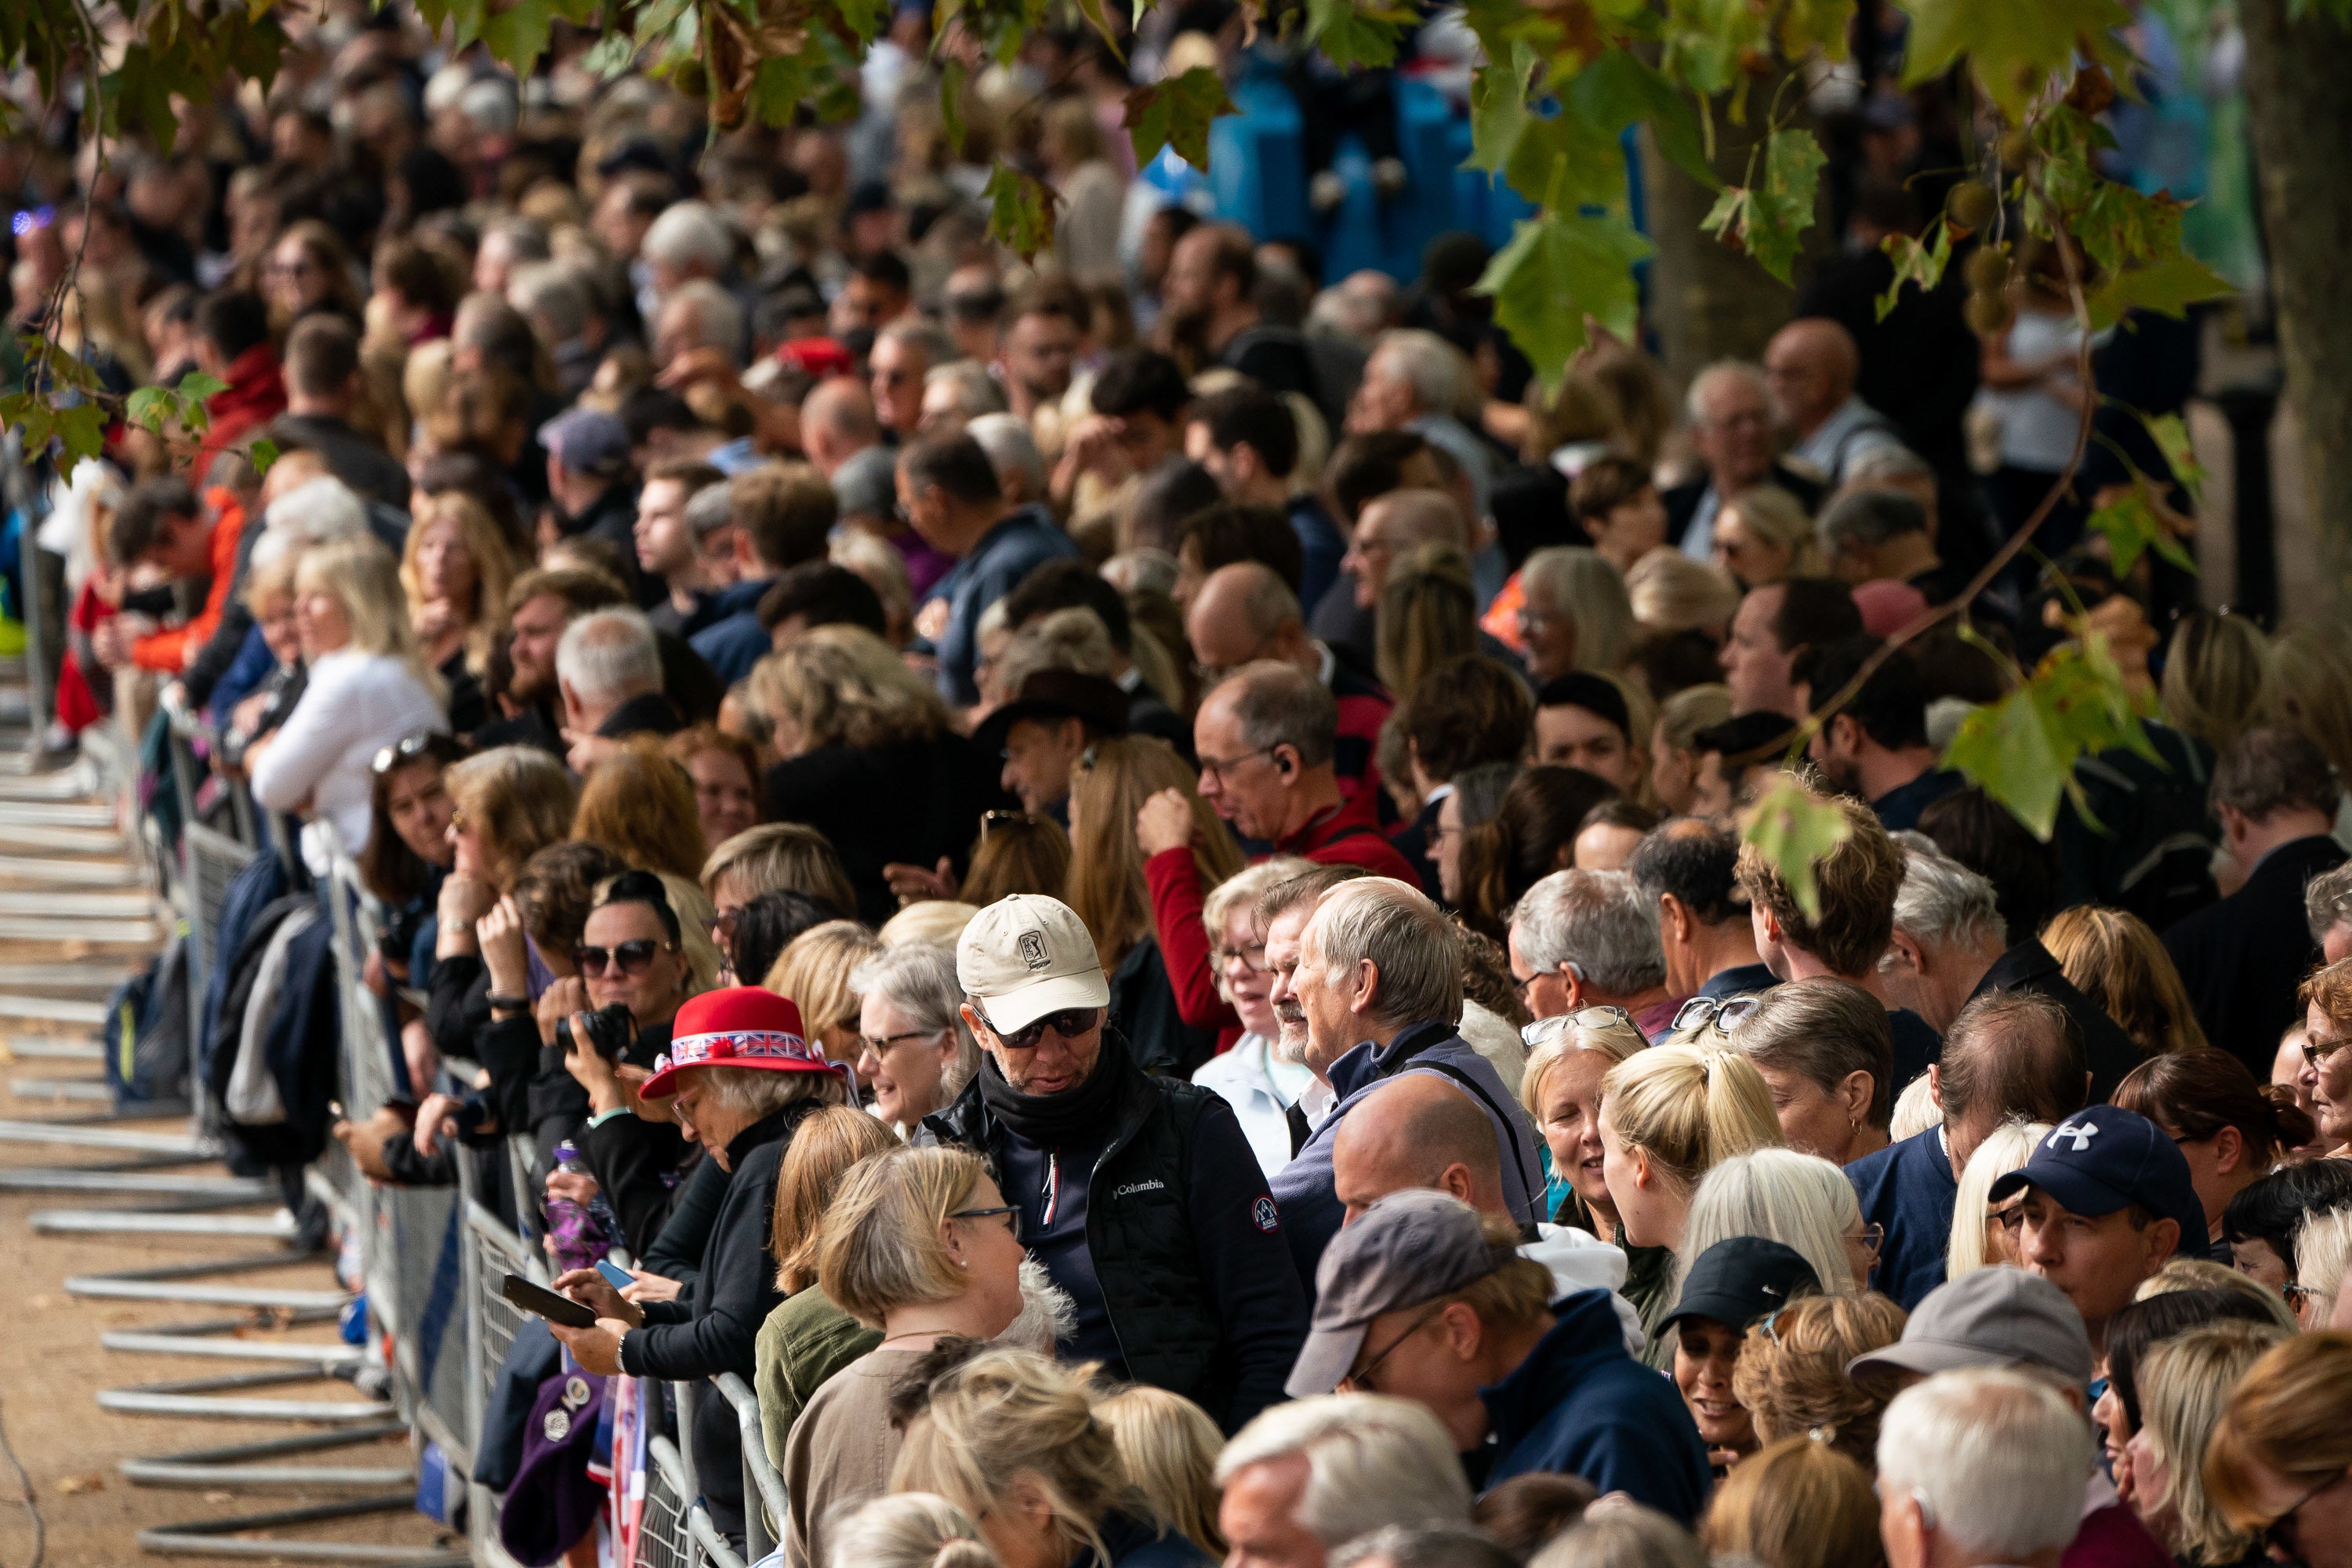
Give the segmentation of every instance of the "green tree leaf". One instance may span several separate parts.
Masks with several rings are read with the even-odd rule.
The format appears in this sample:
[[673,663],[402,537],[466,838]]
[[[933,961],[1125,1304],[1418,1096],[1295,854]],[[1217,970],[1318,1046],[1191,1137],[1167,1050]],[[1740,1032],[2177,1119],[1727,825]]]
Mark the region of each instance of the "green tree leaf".
[[2092,635],[2060,646],[2044,658],[2028,680],[1999,701],[1974,709],[1964,720],[1942,762],[1984,789],[2040,838],[2050,839],[2060,801],[2071,795],[2081,810],[2084,802],[2072,771],[2080,757],[2124,746],[2160,762],[2104,638]]
[[2197,459],[2184,419],[2179,415],[2152,416],[2134,410],[2176,479],[2194,497],[2199,496],[2208,474]]
[[1206,171],[1209,165],[1209,133],[1212,121],[1219,115],[1237,112],[1218,73],[1213,68],[1197,66],[1173,79],[1133,90],[1126,96],[1126,121],[1139,169],[1151,162],[1164,147],[1172,145],[1181,158],[1196,170]]
[[1820,172],[1827,160],[1813,134],[1803,130],[1783,130],[1772,132],[1765,146],[1763,179],[1754,187],[1726,187],[1702,225],[1727,244],[1737,243],[1780,281],[1789,282],[1804,231],[1812,224]]
[[126,400],[126,417],[129,422],[160,434],[165,422],[176,416],[176,400],[171,392],[161,387],[143,386],[131,390]]
[[2130,14],[2118,0],[1897,0],[1911,19],[1905,65],[1906,87],[1935,80],[1965,57],[1983,89],[2011,124],[2021,124],[2053,73],[2067,72],[2086,47],[2095,57],[2112,57],[2108,36],[2130,24]]
[[1509,245],[1493,258],[1475,289],[1495,298],[1496,320],[1530,360],[1547,388],[1558,387],[1572,357],[1586,342],[1586,318],[1597,319],[1614,334],[1631,340],[1637,322],[1639,306],[1631,268],[1652,252],[1648,242],[1619,218],[1548,212],[1519,224]]
[[1308,0],[1307,41],[1318,46],[1330,63],[1343,70],[1352,67],[1385,68],[1394,63],[1402,25],[1416,19],[1411,14],[1389,9],[1360,7],[1353,0]]
[[1875,303],[1875,319],[1883,321],[1895,308],[1905,284],[1914,284],[1923,292],[1930,292],[1940,285],[1950,258],[1950,232],[1944,219],[1938,216],[1930,226],[1926,240],[1901,234],[1890,235],[1881,247],[1895,263],[1894,281]]
[[2115,570],[2119,576],[2131,571],[2145,552],[2153,549],[2161,558],[2193,574],[2199,570],[2193,557],[2186,551],[2166,514],[2156,508],[2144,479],[2121,499],[2092,512],[2085,521],[2088,527],[2106,536]]
[[982,193],[990,206],[990,234],[1027,261],[1052,245],[1055,228],[1055,207],[1060,198],[1035,177],[1001,163],[995,166]]
[[1773,867],[1807,918],[1818,918],[1822,910],[1814,867],[1851,835],[1852,827],[1833,805],[1809,793],[1792,776],[1784,776],[1751,808],[1742,836]]
[[1538,59],[1533,47],[1522,41],[1512,42],[1507,63],[1491,63],[1478,68],[1472,77],[1470,116],[1473,148],[1467,165],[1494,174],[1503,172],[1534,116],[1527,103],[1528,82]]
[[248,458],[255,469],[257,476],[265,475],[279,456],[279,450],[274,442],[264,437],[252,441],[248,453]]
[[2121,320],[2127,310],[2137,308],[2155,310],[2179,321],[2184,318],[2189,305],[2234,295],[2235,288],[2197,258],[2183,254],[2115,274],[2087,299],[2093,331],[2101,331]]
[[1667,79],[1629,49],[1618,48],[1601,55],[1560,89],[1562,106],[1613,138],[1636,122],[1647,122],[1660,153],[1707,189],[1718,188],[1722,183],[1707,159],[1695,106]]

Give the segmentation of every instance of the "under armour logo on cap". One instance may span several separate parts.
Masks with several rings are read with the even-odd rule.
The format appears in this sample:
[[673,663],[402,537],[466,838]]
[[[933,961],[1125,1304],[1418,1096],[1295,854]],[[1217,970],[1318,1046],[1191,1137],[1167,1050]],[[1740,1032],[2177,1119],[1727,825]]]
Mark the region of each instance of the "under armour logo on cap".
[[2060,1125],[2048,1138],[2047,1146],[2055,1149],[2061,1138],[2070,1137],[2074,1140],[2072,1147],[2074,1152],[2084,1152],[2089,1146],[2090,1142],[2101,1130],[2096,1124],[2087,1122],[2078,1123],[2070,1121]]

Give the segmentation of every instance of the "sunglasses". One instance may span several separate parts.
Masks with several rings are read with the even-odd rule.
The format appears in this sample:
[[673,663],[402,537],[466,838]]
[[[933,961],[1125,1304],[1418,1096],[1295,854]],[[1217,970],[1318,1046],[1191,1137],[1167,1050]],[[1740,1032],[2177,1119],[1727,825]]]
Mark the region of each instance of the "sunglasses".
[[2298,1542],[2298,1516],[2302,1509],[2344,1479],[2346,1472],[2340,1471],[2308,1490],[2291,1507],[2266,1528],[2263,1537],[2265,1546],[2282,1561],[2299,1563],[2305,1560]]
[[620,973],[629,975],[641,974],[648,969],[656,954],[671,945],[651,939],[631,939],[608,949],[603,946],[584,945],[575,948],[575,960],[580,973],[585,977],[598,977],[605,973],[609,964],[617,967]]
[[1017,1206],[1008,1205],[969,1209],[950,1212],[946,1217],[960,1220],[975,1220],[1003,1215],[1013,1240],[1019,1241],[1022,1228],[1020,1212]]
[[976,1012],[977,1021],[993,1036],[1004,1049],[1029,1050],[1038,1047],[1048,1026],[1063,1039],[1080,1037],[1094,1027],[1100,1017],[1101,1010],[1095,1008],[1077,1008],[1061,1011],[1039,1019],[1017,1031],[1007,1033]]
[[1720,1001],[1705,997],[1693,997],[1679,1007],[1672,1019],[1671,1029],[1679,1030],[1698,1026],[1712,1020],[1719,1030],[1727,1032],[1736,1027],[1761,1005],[1763,996],[1748,994]]
[[400,765],[427,754],[440,737],[434,732],[426,731],[409,736],[396,742],[379,749],[372,759],[372,773],[380,775]]

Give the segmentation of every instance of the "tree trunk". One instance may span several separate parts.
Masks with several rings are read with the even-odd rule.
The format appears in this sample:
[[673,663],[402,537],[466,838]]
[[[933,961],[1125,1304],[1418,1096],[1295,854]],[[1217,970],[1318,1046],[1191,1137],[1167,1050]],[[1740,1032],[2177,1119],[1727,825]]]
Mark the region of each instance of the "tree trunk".
[[[1770,335],[1788,320],[1794,294],[1743,252],[1722,243],[1700,226],[1716,199],[1713,194],[1658,153],[1646,129],[1640,138],[1647,233],[1658,252],[1652,262],[1648,321],[1656,334],[1664,367],[1678,387],[1706,364],[1727,356],[1758,361]],[[1728,99],[1715,100],[1716,172],[1728,184],[1748,179],[1749,154],[1768,123],[1772,94],[1761,87],[1750,88],[1747,123],[1734,126],[1727,116]],[[1821,238],[1817,230],[1807,235],[1809,250]]]
[[[2248,47],[2246,91],[2287,392],[2301,420],[2304,465],[2324,568],[2338,605],[2352,603],[2352,310],[2344,307],[2345,268],[2352,253],[2352,185],[2346,179],[2345,160],[2352,137],[2352,26],[2326,15],[2326,5],[2295,6],[2293,0],[2243,0],[2238,8]],[[2295,8],[2305,11],[2299,22],[2288,19]]]

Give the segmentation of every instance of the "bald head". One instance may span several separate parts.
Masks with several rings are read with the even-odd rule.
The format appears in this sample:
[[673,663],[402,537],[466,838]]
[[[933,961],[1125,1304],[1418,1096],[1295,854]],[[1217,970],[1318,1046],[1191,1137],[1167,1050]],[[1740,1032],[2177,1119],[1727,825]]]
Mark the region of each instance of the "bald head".
[[1499,1144],[1491,1120],[1463,1090],[1437,1074],[1407,1072],[1366,1096],[1341,1121],[1333,1143],[1334,1184],[1350,1221],[1373,1202],[1394,1192],[1418,1188],[1446,1191],[1484,1213],[1507,1216],[1509,1210],[1502,1187]]
[[1801,438],[1812,431],[1852,395],[1859,370],[1859,355],[1853,340],[1843,325],[1828,319],[1806,318],[1790,322],[1773,336],[1765,354],[1765,372],[1775,415],[1780,423]]
[[1185,627],[1197,661],[1204,670],[1227,670],[1257,658],[1276,658],[1294,663],[1308,649],[1299,602],[1277,574],[1262,563],[1248,560],[1221,567],[1203,579],[1188,609]]
[[882,432],[867,386],[855,378],[842,376],[823,381],[805,396],[800,416],[803,446],[812,460],[826,476],[856,453],[879,443]]
[[1401,554],[1425,544],[1447,544],[1466,551],[1470,543],[1468,521],[1456,499],[1447,491],[1432,489],[1407,489],[1391,492],[1367,504],[1358,522],[1359,531],[1371,529],[1390,549]]

